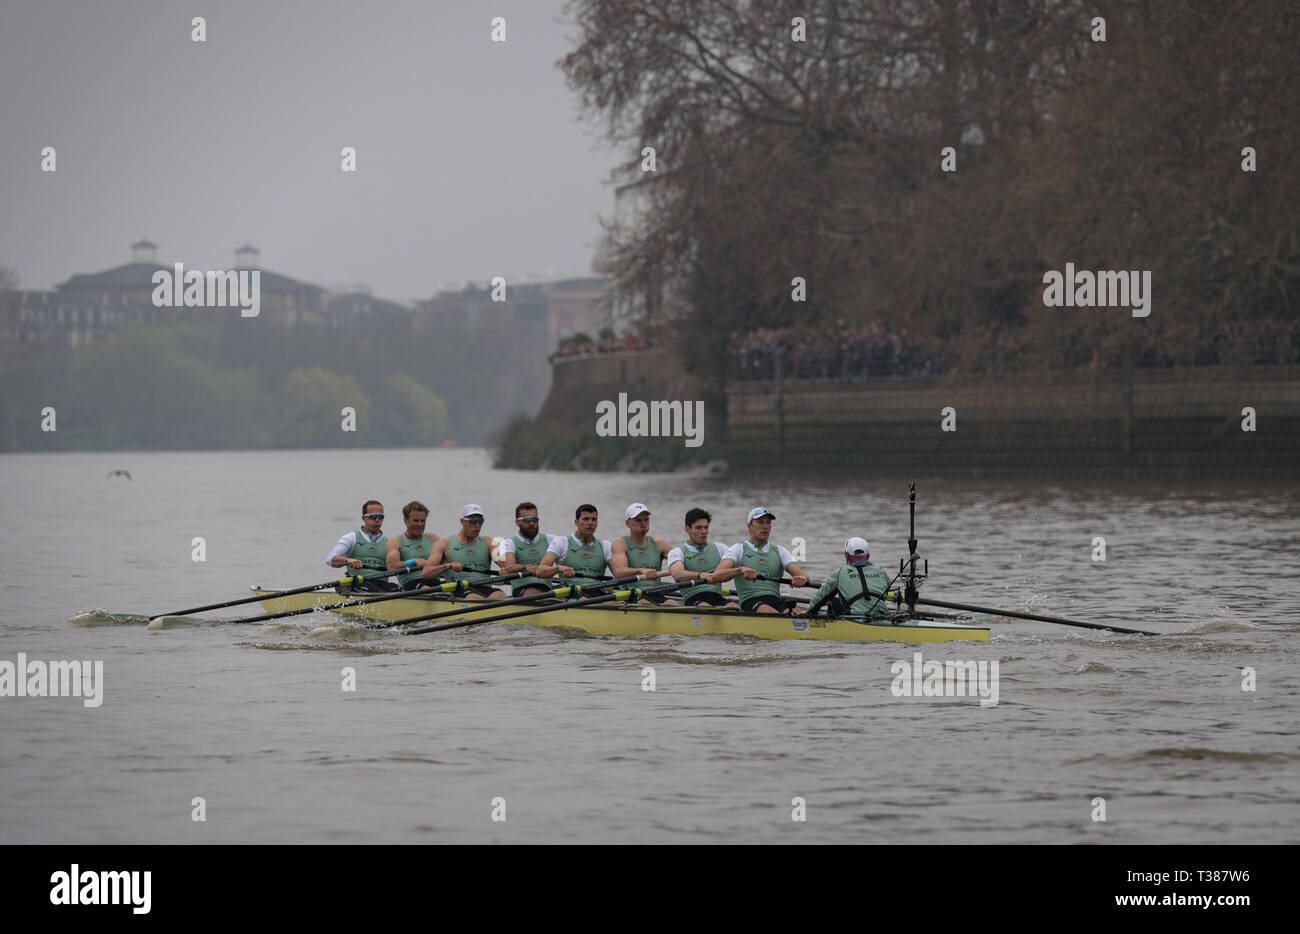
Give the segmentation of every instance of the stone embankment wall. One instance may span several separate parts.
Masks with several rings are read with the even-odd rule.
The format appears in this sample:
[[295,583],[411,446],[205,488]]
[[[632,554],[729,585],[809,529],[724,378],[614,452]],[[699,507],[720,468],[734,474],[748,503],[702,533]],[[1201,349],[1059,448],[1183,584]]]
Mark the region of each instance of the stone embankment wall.
[[642,351],[629,353],[600,354],[556,359],[553,365],[551,389],[536,418],[539,424],[576,428],[585,426],[594,432],[597,403],[603,400],[617,400],[619,392],[626,392],[630,399],[651,400],[699,398],[671,355],[662,351]]
[[[1300,369],[1203,367],[974,377],[950,376],[915,379],[733,381],[728,388],[725,414],[717,404],[706,409],[706,456],[727,459],[734,470],[752,464],[814,470],[999,473],[1063,476],[1300,476]],[[596,402],[627,392],[630,399],[695,399],[701,397],[667,352],[642,352],[556,360],[550,392],[538,416],[539,423],[594,429]],[[1254,408],[1255,431],[1242,431],[1244,407]],[[942,431],[945,408],[954,410],[955,431]]]
[[[998,471],[1073,474],[1200,476],[1300,473],[1300,370],[1270,366],[1244,369],[1206,367],[1015,375],[1000,379],[951,376],[925,379],[869,380],[854,383],[793,380],[733,384],[728,391],[729,456],[732,461],[771,458],[787,466],[989,472]],[[955,431],[942,431],[944,409],[954,409]],[[1247,406],[1255,411],[1255,431],[1242,430]]]

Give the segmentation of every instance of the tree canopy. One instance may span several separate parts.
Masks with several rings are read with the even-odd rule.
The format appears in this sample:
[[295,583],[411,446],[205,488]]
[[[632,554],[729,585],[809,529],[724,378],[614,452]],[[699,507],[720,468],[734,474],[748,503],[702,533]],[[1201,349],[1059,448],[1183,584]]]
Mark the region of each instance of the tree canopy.
[[[1293,100],[1300,72],[1300,10],[1285,0],[1088,2],[1077,0],[882,0],[868,4],[836,0],[573,0],[568,10],[581,35],[560,66],[589,116],[631,154],[655,149],[640,210],[606,226],[605,271],[629,297],[642,328],[674,333],[686,366],[706,379],[721,379],[729,333],[819,320],[882,321],[932,348],[950,369],[985,370],[1141,363],[1292,362],[1300,358],[1295,299],[1300,278],[1300,194],[1290,160],[1298,142]],[[1154,295],[1150,317],[1136,319],[1120,308],[1045,308],[1042,276],[1071,262],[1079,269],[1151,270]],[[806,283],[806,303],[791,300],[796,276]],[[1246,172],[1247,146],[1259,163]]]

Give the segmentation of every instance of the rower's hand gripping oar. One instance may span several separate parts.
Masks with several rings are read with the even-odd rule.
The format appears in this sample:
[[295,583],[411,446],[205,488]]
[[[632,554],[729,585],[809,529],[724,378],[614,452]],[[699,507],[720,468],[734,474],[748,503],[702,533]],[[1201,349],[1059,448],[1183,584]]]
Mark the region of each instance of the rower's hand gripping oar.
[[165,614],[157,614],[149,617],[149,622],[165,616],[184,616],[215,609],[219,609],[304,593],[312,592],[336,586],[349,587],[358,582],[383,578],[397,574],[409,572],[410,568],[404,566],[400,568],[364,574],[358,573],[327,581],[318,584],[235,600],[192,608]]
[[457,620],[428,627],[421,627],[404,631],[405,636],[441,631],[492,622],[563,610],[575,607],[615,601],[631,603],[646,595],[707,584],[703,579],[694,579],[689,581],[668,583],[646,588],[635,587],[630,589],[546,606],[529,608],[479,619]]
[[[318,610],[334,610],[404,598],[414,598],[434,594],[457,594],[463,592],[466,581],[443,582],[415,589],[374,595],[336,603],[265,614],[257,616],[228,621],[233,623],[248,624],[312,613]],[[472,582],[478,584],[498,583],[518,579],[527,575],[521,571]],[[413,567],[414,559],[409,559]]]
[[[775,580],[777,584],[788,584],[794,588],[794,582],[788,578],[765,578],[762,574],[757,576],[754,580]],[[822,581],[809,578],[809,583],[803,584],[802,587],[820,587]]]

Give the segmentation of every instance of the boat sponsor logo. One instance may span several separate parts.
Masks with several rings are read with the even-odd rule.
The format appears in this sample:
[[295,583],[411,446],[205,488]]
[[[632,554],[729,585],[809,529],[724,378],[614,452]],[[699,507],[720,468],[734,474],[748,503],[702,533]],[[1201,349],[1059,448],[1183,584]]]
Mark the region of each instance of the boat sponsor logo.
[[998,660],[954,661],[923,660],[922,652],[914,652],[911,662],[898,659],[890,664],[890,672],[894,677],[890,687],[891,694],[896,697],[980,697],[980,707],[997,706],[999,701],[999,664]]
[[620,392],[617,401],[602,400],[596,404],[596,434],[601,437],[682,437],[687,448],[695,448],[703,445],[704,429],[704,400],[686,401],[676,400],[647,402],[639,400],[628,401],[627,392]]
[[155,286],[151,299],[155,307],[240,307],[242,317],[257,317],[260,312],[260,270],[185,270],[183,263],[173,263],[173,270],[159,269],[150,277]]
[[148,914],[151,909],[151,871],[105,871],[81,870],[78,864],[72,863],[69,871],[56,871],[50,877],[51,884],[50,903],[56,905],[130,905],[134,914]]
[[99,707],[103,700],[103,660],[28,660],[26,653],[19,652],[15,661],[0,658],[0,697],[82,697],[84,707]]
[[1145,318],[1151,313],[1152,275],[1151,270],[1100,270],[1095,273],[1089,270],[1076,271],[1073,262],[1066,262],[1064,273],[1054,270],[1047,271],[1043,277],[1044,288],[1043,301],[1046,307],[1129,307],[1133,318]]
[[807,618],[792,617],[792,628],[794,632],[801,633],[805,633],[809,631],[809,626]]

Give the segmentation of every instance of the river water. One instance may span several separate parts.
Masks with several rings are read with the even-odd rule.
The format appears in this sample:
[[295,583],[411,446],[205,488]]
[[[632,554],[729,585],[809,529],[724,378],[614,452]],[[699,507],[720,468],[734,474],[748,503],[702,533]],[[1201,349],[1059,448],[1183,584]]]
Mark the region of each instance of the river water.
[[[623,475],[496,471],[482,450],[0,455],[9,593],[0,614],[0,658],[103,660],[102,705],[67,697],[0,697],[0,843],[439,842],[1300,843],[1300,651],[1300,493],[1282,486],[1055,484],[933,479],[919,483],[918,539],[932,571],[924,595],[1156,631],[1140,637],[995,618],[988,644],[846,644],[709,637],[606,638],[524,625],[487,625],[421,636],[350,632],[319,614],[261,628],[224,623],[148,632],[139,621],[68,623],[86,609],[151,615],[241,596],[251,584],[288,588],[330,579],[322,558],[371,496],[384,501],[388,534],[401,532],[400,506],[415,497],[431,507],[430,531],[450,535],[465,501],[485,507],[485,535],[510,535],[516,502],[536,501],[547,533],[571,532],[574,505],[589,500],[602,509],[601,538],[618,534],[629,501],[649,503],[654,533],[679,543],[684,510],[698,504],[714,512],[713,539],[739,541],[751,505],[775,511],[773,539],[789,547],[802,538],[811,575],[832,571],[845,536],[866,535],[876,562],[896,569],[907,539],[906,481],[784,476]],[[925,660],[998,661],[999,699],[894,696],[891,664],[921,650]],[[343,669],[356,669],[356,691],[342,690]],[[192,561],[195,536],[205,539],[206,561]],[[655,691],[642,690],[644,668],[654,668]],[[1106,561],[1094,561],[1095,537],[1105,538]]]

